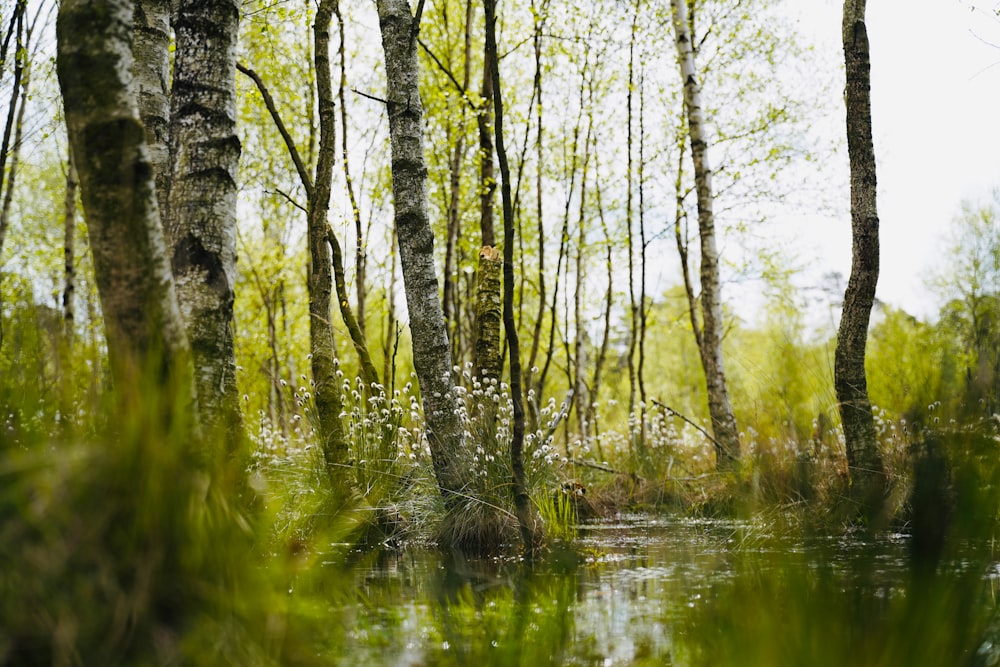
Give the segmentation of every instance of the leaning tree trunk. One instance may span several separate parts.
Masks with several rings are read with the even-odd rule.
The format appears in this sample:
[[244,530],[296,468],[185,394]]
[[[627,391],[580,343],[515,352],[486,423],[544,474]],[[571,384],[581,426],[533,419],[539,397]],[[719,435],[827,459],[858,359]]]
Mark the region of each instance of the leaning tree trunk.
[[687,0],[671,0],[679,66],[683,84],[684,100],[695,173],[701,258],[701,322],[700,355],[706,378],[709,411],[714,431],[718,469],[732,468],[740,458],[740,446],[735,419],[729,397],[724,371],[722,351],[722,316],[719,273],[719,254],[717,249],[713,208],[712,173],[708,157],[708,146],[703,126],[702,105],[689,26]]
[[846,122],[851,175],[852,269],[845,295],[835,354],[835,385],[844,432],[854,498],[863,504],[862,511],[877,511],[885,481],[865,376],[865,354],[868,328],[879,271],[878,218],[876,204],[876,172],[871,123],[869,45],[865,21],[865,0],[845,0],[842,25],[846,72]]
[[433,464],[440,489],[446,497],[462,491],[470,477],[470,459],[455,400],[450,349],[439,293],[434,261],[433,236],[427,212],[426,169],[423,150],[422,107],[418,86],[417,37],[419,18],[412,15],[407,0],[376,0],[385,57],[387,84],[386,104],[391,141],[392,181],[400,258],[410,322],[414,364],[420,388]]
[[133,3],[129,0],[62,0],[57,20],[58,72],[64,103],[68,134],[78,173],[106,329],[112,374],[121,391],[136,388],[135,381],[142,378],[159,383],[175,379],[182,391],[190,378],[187,340],[179,311],[157,207],[153,170],[130,82],[132,63],[131,41]]
[[237,176],[241,145],[236,133],[235,57],[240,7],[238,0],[181,0],[174,24],[176,44],[171,104],[170,133],[171,172],[169,197],[170,211],[165,224],[179,301],[191,346],[197,394],[206,428],[228,434],[227,442],[233,446],[242,428],[237,389],[233,326],[234,286],[236,278],[236,232]]
[[315,60],[320,127],[320,138],[315,180],[309,201],[308,216],[308,243],[310,251],[309,281],[310,347],[315,401],[318,414],[323,451],[329,472],[336,477],[337,468],[346,461],[348,448],[340,416],[343,407],[340,382],[336,373],[336,353],[331,314],[331,297],[333,285],[331,248],[328,244],[328,213],[332,187],[332,177],[336,156],[335,131],[335,111],[329,57],[329,36],[335,0],[321,0],[314,22]]

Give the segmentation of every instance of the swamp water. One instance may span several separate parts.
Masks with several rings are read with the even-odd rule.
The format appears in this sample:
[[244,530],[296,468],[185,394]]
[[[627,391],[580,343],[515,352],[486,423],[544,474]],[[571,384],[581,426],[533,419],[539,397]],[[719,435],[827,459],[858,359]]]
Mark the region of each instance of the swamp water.
[[994,590],[998,575],[989,547],[965,548],[964,554],[919,577],[910,566],[910,539],[907,535],[812,537],[770,535],[752,522],[689,519],[669,516],[629,515],[580,527],[574,550],[550,553],[532,567],[514,560],[467,561],[420,549],[374,553],[349,568],[329,560],[310,580],[311,598],[329,600],[328,606],[310,612],[323,631],[321,660],[344,665],[529,665],[921,665],[1000,665],[1000,634]]

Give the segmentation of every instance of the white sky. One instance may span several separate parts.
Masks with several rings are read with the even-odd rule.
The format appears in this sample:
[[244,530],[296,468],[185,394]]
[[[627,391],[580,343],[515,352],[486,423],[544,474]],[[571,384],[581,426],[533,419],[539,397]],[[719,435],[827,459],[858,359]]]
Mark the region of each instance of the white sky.
[[[913,0],[906,2],[869,1],[867,8],[868,33],[871,45],[873,128],[876,152],[881,243],[881,269],[877,298],[920,316],[934,316],[938,306],[926,289],[925,276],[940,265],[936,255],[949,222],[959,213],[962,200],[983,198],[992,187],[1000,187],[1000,19],[994,13],[1000,6],[997,0]],[[809,267],[812,284],[825,271],[837,270],[846,277],[850,270],[850,224],[847,215],[795,220],[801,263]],[[841,59],[840,19],[842,4],[839,0],[801,0],[801,29],[821,48],[835,51]],[[829,117],[843,129],[843,106]]]

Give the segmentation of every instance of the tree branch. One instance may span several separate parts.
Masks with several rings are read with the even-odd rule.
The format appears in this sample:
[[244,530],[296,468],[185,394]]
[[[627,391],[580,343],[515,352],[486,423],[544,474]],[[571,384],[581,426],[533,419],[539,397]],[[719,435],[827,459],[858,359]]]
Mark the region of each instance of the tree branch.
[[285,143],[308,198],[312,200],[314,187],[312,180],[307,169],[291,136],[281,118],[274,101],[262,79],[255,71],[238,62],[237,69],[253,81],[260,92],[264,102],[275,124]]
[[671,414],[680,418],[685,422],[697,429],[700,432],[710,441],[717,446],[720,446],[720,443],[702,427],[681,413],[655,399],[651,399],[652,403]]
[[424,41],[418,39],[418,43],[425,52],[455,87],[469,106],[472,111],[477,112],[478,108],[469,97],[466,89],[455,77],[451,71],[447,68]]
[[367,99],[378,102],[385,105],[388,105],[388,100],[360,91],[356,89],[352,88],[352,92]]

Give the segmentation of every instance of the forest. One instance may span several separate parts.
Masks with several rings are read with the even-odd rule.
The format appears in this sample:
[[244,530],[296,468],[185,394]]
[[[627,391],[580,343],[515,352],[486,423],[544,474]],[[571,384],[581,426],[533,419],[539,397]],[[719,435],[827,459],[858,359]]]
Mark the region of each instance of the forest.
[[[866,0],[836,2],[833,48],[814,37],[791,0],[481,0],[0,0],[0,600],[0,665],[997,665],[1000,657],[1000,179],[936,221],[935,263],[922,267],[922,311],[911,312],[876,292],[907,250],[886,242],[882,197],[877,57],[892,39],[867,23]],[[792,247],[831,219],[851,259],[840,272]],[[954,0],[977,26],[1000,27],[1000,8]]]

